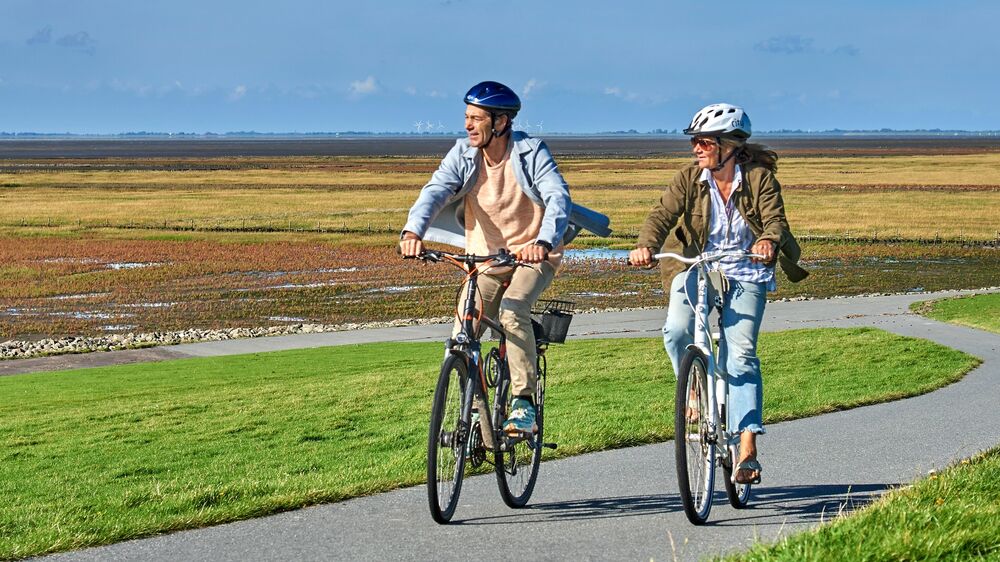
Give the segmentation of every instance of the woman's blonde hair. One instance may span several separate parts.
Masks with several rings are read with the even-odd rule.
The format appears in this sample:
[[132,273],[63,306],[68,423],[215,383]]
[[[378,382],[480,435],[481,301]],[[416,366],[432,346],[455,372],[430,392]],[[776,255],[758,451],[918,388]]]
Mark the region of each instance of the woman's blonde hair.
[[739,164],[747,164],[749,163],[761,166],[773,172],[777,172],[777,163],[778,157],[777,153],[761,144],[749,143],[744,143],[736,140],[725,138],[721,138],[722,144],[726,146],[734,147],[737,152],[734,157]]

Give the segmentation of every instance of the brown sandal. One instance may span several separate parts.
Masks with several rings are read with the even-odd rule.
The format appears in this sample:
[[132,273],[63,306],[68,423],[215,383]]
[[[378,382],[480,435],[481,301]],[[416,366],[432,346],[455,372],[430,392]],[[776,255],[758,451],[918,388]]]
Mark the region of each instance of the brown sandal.
[[[737,484],[759,484],[761,480],[762,467],[758,461],[754,458],[750,458],[738,464],[734,478]],[[740,474],[745,472],[756,473],[756,476],[741,479]]]

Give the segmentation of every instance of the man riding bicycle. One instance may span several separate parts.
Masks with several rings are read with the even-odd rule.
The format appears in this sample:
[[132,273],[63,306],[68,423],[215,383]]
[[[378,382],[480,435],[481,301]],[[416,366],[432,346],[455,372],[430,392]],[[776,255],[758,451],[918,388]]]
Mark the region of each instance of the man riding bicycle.
[[458,140],[413,204],[399,244],[402,255],[415,258],[423,249],[423,239],[464,247],[467,253],[487,256],[505,248],[515,254],[519,260],[534,266],[492,270],[478,279],[485,315],[498,318],[507,332],[508,356],[514,401],[503,429],[514,434],[535,432],[536,345],[530,317],[531,307],[553,280],[566,244],[583,228],[604,235],[610,234],[607,217],[571,203],[568,187],[545,143],[511,127],[522,104],[516,94],[504,84],[488,81],[473,86],[464,97],[466,138]]
[[[806,277],[807,273],[797,265],[800,249],[786,220],[779,182],[775,178],[777,155],[763,146],[746,142],[751,135],[750,120],[742,108],[728,104],[712,104],[698,111],[684,133],[689,135],[696,161],[680,170],[654,206],[640,232],[636,249],[629,254],[633,265],[649,265],[656,250],[678,253],[690,258],[709,251],[745,250],[764,258],[718,262],[721,275],[723,338],[720,343],[720,368],[730,375],[730,426],[740,431],[740,456],[736,476],[737,483],[758,483],[762,470],[757,458],[756,435],[764,433],[762,414],[762,379],[756,347],[768,291],[775,290],[775,261],[794,283]],[[661,263],[663,286],[669,296],[667,319],[663,328],[664,345],[676,373],[687,346],[693,343],[694,315],[687,295],[696,295],[696,275],[688,276],[674,260]]]

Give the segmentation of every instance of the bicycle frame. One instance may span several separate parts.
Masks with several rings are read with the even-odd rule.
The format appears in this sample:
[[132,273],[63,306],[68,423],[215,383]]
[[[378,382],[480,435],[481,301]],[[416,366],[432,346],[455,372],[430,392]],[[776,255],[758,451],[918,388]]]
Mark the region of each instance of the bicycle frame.
[[[482,434],[484,447],[496,451],[495,430],[489,409],[489,402],[487,392],[488,386],[483,368],[482,346],[475,323],[477,319],[491,329],[499,336],[498,348],[501,362],[506,360],[506,333],[500,324],[482,313],[475,307],[478,287],[478,278],[481,273],[475,262],[465,262],[467,274],[467,287],[461,319],[462,327],[461,331],[446,342],[446,352],[464,354],[471,374],[475,372],[475,382],[469,385],[466,400],[473,400],[477,395],[480,399],[479,417],[483,428]],[[471,409],[463,409],[463,415],[460,421],[463,427],[470,428],[472,424]],[[456,350],[455,344],[460,345]]]
[[[506,250],[493,255],[481,256],[451,254],[447,252],[427,250],[422,258],[431,261],[446,261],[466,272],[466,287],[462,310],[459,317],[461,329],[454,337],[446,339],[445,354],[460,354],[465,358],[471,380],[463,397],[463,405],[479,397],[479,418],[482,429],[483,446],[493,452],[507,452],[510,439],[498,433],[495,424],[504,421],[492,419],[486,376],[482,354],[482,346],[478,333],[476,322],[480,322],[491,329],[498,337],[498,352],[501,363],[506,364],[507,346],[507,334],[499,322],[487,316],[476,306],[479,276],[495,267],[515,267],[520,264]],[[470,437],[469,431],[472,426],[472,408],[463,408],[459,423],[463,433],[462,442],[467,442]],[[484,269],[479,268],[481,264],[487,265]]]

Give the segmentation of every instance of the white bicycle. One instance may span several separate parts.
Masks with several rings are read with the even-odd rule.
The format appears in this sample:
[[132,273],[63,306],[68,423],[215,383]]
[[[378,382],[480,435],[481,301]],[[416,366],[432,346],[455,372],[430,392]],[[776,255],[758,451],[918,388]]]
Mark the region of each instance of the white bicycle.
[[654,254],[653,259],[672,258],[689,265],[686,275],[697,272],[697,299],[688,298],[695,312],[694,343],[688,346],[679,367],[675,400],[675,452],[679,490],[685,514],[692,523],[699,525],[706,522],[712,506],[716,465],[723,468],[726,492],[731,506],[743,509],[749,501],[751,485],[736,482],[733,468],[739,460],[740,433],[727,427],[726,407],[729,393],[728,376],[719,369],[717,360],[718,340],[722,328],[720,319],[719,332],[712,334],[709,325],[709,315],[713,308],[721,311],[725,291],[716,286],[714,303],[708,303],[708,286],[712,282],[708,265],[723,259],[746,259],[763,256],[742,251],[725,251],[702,254],[695,258],[689,258],[673,253]]

